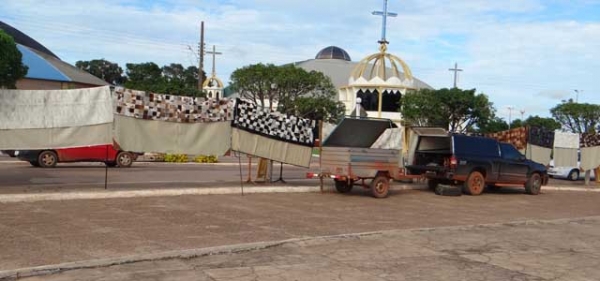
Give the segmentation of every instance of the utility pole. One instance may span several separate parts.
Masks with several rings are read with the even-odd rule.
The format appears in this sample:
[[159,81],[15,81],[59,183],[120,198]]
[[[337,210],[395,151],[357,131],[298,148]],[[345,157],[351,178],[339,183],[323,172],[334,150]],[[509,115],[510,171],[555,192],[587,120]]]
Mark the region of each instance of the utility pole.
[[202,20],[201,24],[200,33],[200,44],[198,49],[199,53],[199,61],[198,80],[198,88],[201,92],[202,91],[203,83],[203,76],[204,56],[204,23]]
[[451,68],[448,70],[454,72],[454,80],[453,87],[456,88],[457,88],[457,76],[458,72],[460,72],[464,70],[462,69],[458,69],[457,63],[455,61],[455,65],[454,68]]

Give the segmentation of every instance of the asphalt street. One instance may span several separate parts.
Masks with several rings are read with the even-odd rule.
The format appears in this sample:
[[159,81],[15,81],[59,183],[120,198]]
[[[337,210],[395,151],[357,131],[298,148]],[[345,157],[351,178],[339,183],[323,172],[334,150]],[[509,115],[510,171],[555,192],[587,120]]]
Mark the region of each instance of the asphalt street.
[[[31,192],[58,191],[97,189],[104,189],[106,180],[106,187],[110,189],[133,189],[203,187],[226,186],[240,186],[240,180],[246,181],[248,173],[248,163],[246,159],[242,159],[242,177],[240,177],[240,167],[237,157],[226,157],[221,159],[221,163],[211,164],[183,163],[185,164],[142,162],[137,162],[130,168],[107,168],[101,163],[61,163],[55,168],[45,169],[33,167],[26,162],[19,161],[5,156],[0,156],[0,194]],[[284,165],[283,172],[283,179],[292,185],[299,186],[313,186],[318,185],[318,179],[306,180],[306,172],[318,172],[318,158],[315,158],[310,168],[305,168],[288,165]],[[575,182],[557,179],[550,179],[549,186],[585,187],[583,180]],[[274,164],[273,178],[278,180],[280,168],[279,164]],[[252,178],[256,179],[257,163],[255,158],[252,167]],[[591,187],[597,186],[596,182],[592,182]]]

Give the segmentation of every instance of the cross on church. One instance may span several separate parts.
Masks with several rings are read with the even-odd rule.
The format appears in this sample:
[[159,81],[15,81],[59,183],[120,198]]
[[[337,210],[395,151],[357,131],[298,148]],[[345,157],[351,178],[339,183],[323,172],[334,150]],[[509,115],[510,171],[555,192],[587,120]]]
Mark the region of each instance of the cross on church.
[[381,44],[385,44],[389,43],[386,39],[386,33],[387,17],[396,17],[398,13],[388,12],[387,7],[387,0],[384,0],[383,7],[383,11],[376,11],[372,12],[373,15],[382,16],[382,36],[380,41],[377,41]]
[[213,45],[212,51],[208,51],[204,52],[207,54],[211,54],[212,56],[212,77],[216,77],[215,62],[215,57],[216,55],[220,55],[223,53],[219,52],[216,52],[216,47],[217,46]]
[[455,65],[454,68],[451,68],[448,70],[454,72],[454,88],[457,88],[457,76],[458,72],[464,71],[462,70],[464,69],[459,69],[456,62],[455,61]]

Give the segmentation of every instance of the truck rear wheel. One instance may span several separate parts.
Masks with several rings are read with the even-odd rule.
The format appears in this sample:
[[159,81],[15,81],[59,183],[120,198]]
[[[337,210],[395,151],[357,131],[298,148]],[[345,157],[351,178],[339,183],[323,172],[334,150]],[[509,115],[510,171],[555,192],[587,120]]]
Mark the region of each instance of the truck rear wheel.
[[353,187],[353,181],[347,182],[349,181],[343,180],[335,180],[335,186],[336,190],[340,193],[347,193],[351,191]]
[[370,188],[372,196],[376,198],[384,198],[388,196],[389,192],[389,179],[387,176],[381,175],[377,175],[372,181],[370,185]]
[[542,182],[541,177],[539,173],[533,173],[528,179],[526,183],[525,184],[525,189],[527,194],[535,195],[539,194],[541,190],[541,186]]
[[463,185],[463,191],[465,194],[474,195],[480,195],[483,191],[485,187],[485,179],[482,173],[478,171],[474,171],[469,174],[469,175]]

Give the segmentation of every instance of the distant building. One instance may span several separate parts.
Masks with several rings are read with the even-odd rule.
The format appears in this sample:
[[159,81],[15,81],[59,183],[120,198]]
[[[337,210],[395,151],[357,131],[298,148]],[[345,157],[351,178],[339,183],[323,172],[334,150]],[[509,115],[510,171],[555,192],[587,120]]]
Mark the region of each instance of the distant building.
[[[317,71],[321,72],[330,78],[334,85],[339,90],[338,99],[346,105],[346,114],[351,115],[355,109],[356,98],[348,89],[355,70],[368,62],[354,62],[346,51],[339,47],[334,46],[330,46],[323,49],[316,54],[315,58],[292,63],[294,65],[308,71]],[[382,117],[396,120],[400,118],[398,111],[398,102],[401,97],[399,93],[389,94],[384,94],[382,110],[384,113]],[[361,104],[364,109],[369,112],[369,116],[375,117],[373,112],[377,111],[378,95],[373,92],[368,90],[366,86],[364,91],[357,94],[362,100]],[[412,77],[412,89],[433,89],[430,85],[416,78]],[[390,78],[394,72],[390,65],[385,67],[388,73],[385,80]],[[226,88],[225,95],[235,97],[239,95]],[[404,79],[404,74],[399,72],[400,79]],[[389,112],[394,114],[385,114],[385,112]]]
[[98,78],[63,61],[56,55],[44,46],[32,38],[4,22],[0,21],[0,29],[13,37],[22,56],[23,63],[29,68],[25,78],[16,82],[17,89],[65,89],[84,88],[102,86],[110,84]]

